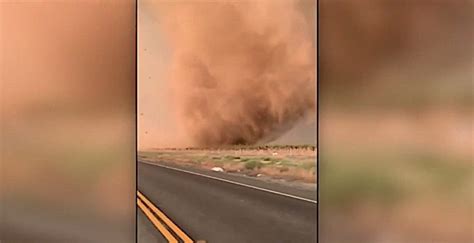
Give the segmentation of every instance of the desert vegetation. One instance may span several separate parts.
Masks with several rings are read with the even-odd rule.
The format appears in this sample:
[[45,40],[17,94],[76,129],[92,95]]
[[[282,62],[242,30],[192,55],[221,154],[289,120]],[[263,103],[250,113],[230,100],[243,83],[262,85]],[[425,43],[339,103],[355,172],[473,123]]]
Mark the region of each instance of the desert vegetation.
[[232,146],[203,148],[172,148],[148,150],[139,152],[140,159],[155,162],[160,162],[173,163],[177,165],[194,167],[204,169],[211,169],[215,167],[220,167],[227,173],[235,173],[249,176],[260,177],[268,179],[278,179],[288,181],[296,181],[308,183],[316,183],[316,150],[314,145],[263,145],[259,146],[241,145]]

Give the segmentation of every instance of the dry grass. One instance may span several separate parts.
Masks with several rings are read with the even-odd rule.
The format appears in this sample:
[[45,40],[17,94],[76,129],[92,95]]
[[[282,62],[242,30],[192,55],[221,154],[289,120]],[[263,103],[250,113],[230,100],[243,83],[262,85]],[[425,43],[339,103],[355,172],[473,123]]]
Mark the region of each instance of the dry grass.
[[140,158],[155,161],[163,161],[176,164],[197,167],[207,169],[214,167],[222,167],[226,173],[237,173],[249,176],[267,177],[273,179],[282,179],[288,181],[298,181],[312,183],[316,183],[316,154],[314,146],[258,146],[254,147],[248,146],[236,146],[221,148],[210,148],[204,149],[200,148],[170,149],[157,149],[150,151],[143,151],[139,153]]

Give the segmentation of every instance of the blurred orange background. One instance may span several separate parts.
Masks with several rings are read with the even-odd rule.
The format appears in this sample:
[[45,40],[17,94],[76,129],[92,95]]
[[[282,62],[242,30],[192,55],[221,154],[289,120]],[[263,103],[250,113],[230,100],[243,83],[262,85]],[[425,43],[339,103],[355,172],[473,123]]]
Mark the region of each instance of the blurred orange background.
[[319,79],[320,95],[320,181],[320,242],[473,242],[473,214],[472,111],[472,72],[473,36],[472,1],[443,1],[421,0],[416,1],[362,0],[321,0],[319,5],[320,67]]
[[87,1],[1,1],[0,6],[1,27],[0,32],[1,57],[0,61],[1,79],[1,130],[0,137],[1,149],[0,206],[1,210],[0,241],[69,242],[132,242],[135,238],[135,33],[135,1],[107,1],[91,0]]

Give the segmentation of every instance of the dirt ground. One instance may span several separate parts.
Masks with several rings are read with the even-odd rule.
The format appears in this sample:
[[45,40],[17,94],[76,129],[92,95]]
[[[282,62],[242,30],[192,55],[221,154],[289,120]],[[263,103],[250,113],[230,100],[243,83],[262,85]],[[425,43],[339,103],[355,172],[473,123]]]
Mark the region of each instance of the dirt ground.
[[139,152],[139,156],[144,159],[155,161],[164,161],[177,164],[202,168],[210,170],[215,167],[222,168],[224,172],[243,174],[248,176],[265,177],[272,179],[278,179],[286,181],[295,181],[315,184],[316,180],[316,152],[314,146],[296,146],[292,147],[288,146],[264,146],[262,147],[237,147],[214,149],[157,149]]

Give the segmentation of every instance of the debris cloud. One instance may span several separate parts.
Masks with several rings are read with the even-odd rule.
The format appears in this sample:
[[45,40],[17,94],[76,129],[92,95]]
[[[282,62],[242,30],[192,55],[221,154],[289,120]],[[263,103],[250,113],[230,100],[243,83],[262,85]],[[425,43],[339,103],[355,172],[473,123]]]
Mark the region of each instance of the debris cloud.
[[220,1],[192,3],[176,2],[162,2],[156,6],[159,14],[159,22],[172,53],[172,61],[166,77],[169,83],[171,98],[170,104],[175,112],[178,129],[182,129],[189,137],[193,145],[198,146],[241,144],[251,144],[273,141],[290,129],[300,120],[314,117],[316,100],[314,20],[308,12],[315,9],[312,1],[254,1],[244,2]]

